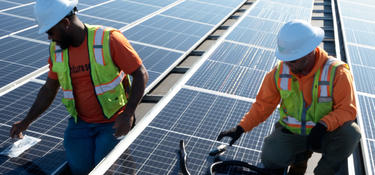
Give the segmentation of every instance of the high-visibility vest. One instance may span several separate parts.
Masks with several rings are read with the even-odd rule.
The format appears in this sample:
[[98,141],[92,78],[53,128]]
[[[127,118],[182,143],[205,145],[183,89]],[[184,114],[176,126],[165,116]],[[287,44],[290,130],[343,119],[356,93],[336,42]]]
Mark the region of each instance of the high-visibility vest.
[[[111,57],[109,40],[110,36],[110,31],[115,30],[112,28],[105,28],[101,26],[94,26],[85,24],[88,29],[88,49],[90,65],[90,75],[94,88],[97,99],[102,109],[104,116],[109,119],[122,107],[127,103],[127,98],[130,86],[130,78],[123,71],[119,71],[118,67],[114,64]],[[62,102],[70,114],[74,117],[76,122],[78,113],[76,109],[72,84],[69,65],[68,49],[61,50],[58,46],[57,48],[55,42],[51,42],[50,47],[50,57],[53,64],[52,71],[57,73],[59,82],[63,92]],[[125,91],[122,82],[125,77],[124,82],[126,87]]]
[[335,75],[335,71],[338,66],[346,64],[345,63],[334,58],[328,58],[325,64],[315,73],[312,91],[312,103],[306,107],[303,94],[299,89],[299,84],[296,78],[292,75],[291,75],[289,67],[284,62],[280,62],[277,68],[275,75],[276,86],[280,93],[281,99],[280,110],[279,108],[280,116],[279,123],[285,127],[293,133],[303,135],[308,135],[317,122],[330,112],[332,111],[333,102],[332,99],[332,95],[333,83]]

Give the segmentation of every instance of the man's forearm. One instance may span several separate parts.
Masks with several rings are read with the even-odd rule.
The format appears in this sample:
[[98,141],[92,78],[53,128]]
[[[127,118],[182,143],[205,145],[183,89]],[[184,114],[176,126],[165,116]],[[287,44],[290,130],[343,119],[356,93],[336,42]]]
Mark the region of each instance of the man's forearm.
[[[48,84],[45,84],[40,90],[32,106],[24,120],[28,125],[38,118],[51,104],[53,101],[58,91],[58,87],[52,86]],[[52,81],[56,81],[58,80],[54,80]]]
[[144,92],[148,79],[148,75],[146,70],[143,66],[138,69],[132,74],[133,79],[130,96],[128,100],[126,108],[124,112],[126,114],[134,114],[136,108],[138,104],[143,96]]

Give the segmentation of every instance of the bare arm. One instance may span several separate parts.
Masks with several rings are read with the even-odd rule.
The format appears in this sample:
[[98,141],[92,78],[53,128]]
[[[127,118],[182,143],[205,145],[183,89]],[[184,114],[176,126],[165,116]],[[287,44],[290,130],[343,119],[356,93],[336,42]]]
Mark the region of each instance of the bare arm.
[[118,137],[127,134],[132,126],[134,113],[137,106],[143,96],[146,86],[148,79],[148,75],[147,71],[143,65],[140,66],[140,67],[131,74],[133,78],[130,96],[126,105],[124,112],[117,117],[114,127],[116,130],[115,136]]
[[33,104],[26,117],[21,121],[14,123],[10,131],[10,137],[14,138],[15,137],[22,138],[22,132],[26,130],[30,124],[38,118],[50,105],[53,101],[58,91],[60,85],[59,84],[58,80],[47,78],[46,82],[42,87],[39,92]]

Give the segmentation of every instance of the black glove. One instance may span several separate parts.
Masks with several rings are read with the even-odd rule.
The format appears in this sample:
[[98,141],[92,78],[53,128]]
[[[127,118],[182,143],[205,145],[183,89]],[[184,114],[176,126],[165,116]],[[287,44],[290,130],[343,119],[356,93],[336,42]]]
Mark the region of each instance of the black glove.
[[219,142],[222,138],[227,136],[232,138],[232,140],[230,142],[230,146],[233,146],[231,145],[237,141],[235,140],[238,140],[242,134],[243,132],[244,134],[244,129],[238,125],[237,126],[229,130],[221,132],[218,137],[217,139]]
[[308,137],[308,145],[310,145],[313,150],[316,150],[321,148],[322,140],[323,136],[327,133],[327,127],[320,123],[317,123],[312,129]]

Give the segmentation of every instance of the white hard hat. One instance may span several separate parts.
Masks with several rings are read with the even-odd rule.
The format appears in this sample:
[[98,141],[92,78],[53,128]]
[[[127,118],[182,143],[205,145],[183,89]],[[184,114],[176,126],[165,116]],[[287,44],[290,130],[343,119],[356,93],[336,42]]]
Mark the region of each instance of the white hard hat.
[[43,33],[47,31],[55,25],[62,19],[72,11],[74,7],[78,4],[78,0],[37,0],[35,5],[34,8],[34,14],[39,27],[39,31],[38,32],[39,34]]
[[293,20],[286,23],[280,30],[277,37],[278,39],[277,43],[276,56],[279,59],[283,61],[293,61],[303,57],[313,51],[322,41],[324,37],[324,31],[318,27],[314,27],[305,21],[301,20]]

